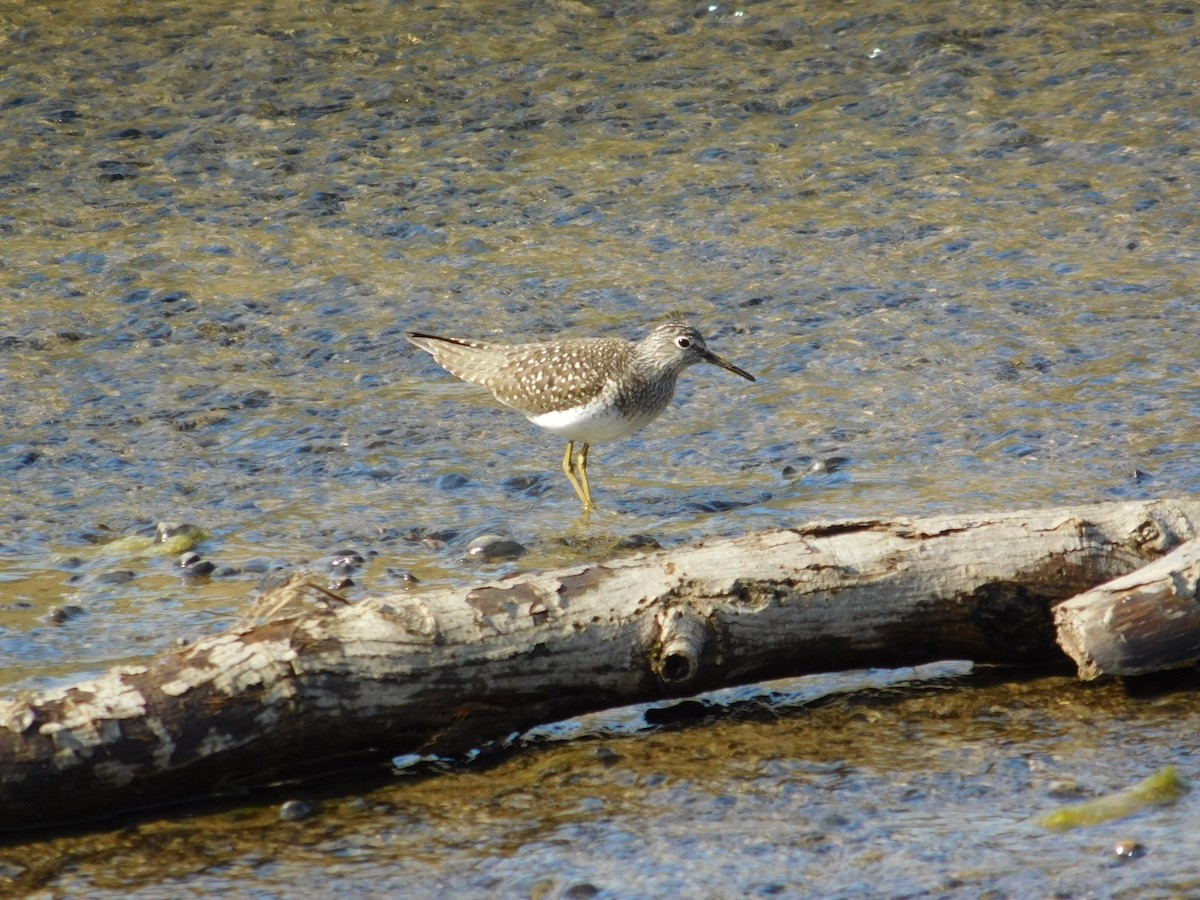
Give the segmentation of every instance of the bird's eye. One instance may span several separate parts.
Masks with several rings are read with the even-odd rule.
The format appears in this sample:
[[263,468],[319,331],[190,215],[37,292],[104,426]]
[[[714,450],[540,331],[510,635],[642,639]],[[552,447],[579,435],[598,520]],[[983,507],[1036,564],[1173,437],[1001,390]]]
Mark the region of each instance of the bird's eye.
[[681,336],[676,339],[677,346],[681,349],[686,349],[690,347],[692,343],[691,339],[685,336]]

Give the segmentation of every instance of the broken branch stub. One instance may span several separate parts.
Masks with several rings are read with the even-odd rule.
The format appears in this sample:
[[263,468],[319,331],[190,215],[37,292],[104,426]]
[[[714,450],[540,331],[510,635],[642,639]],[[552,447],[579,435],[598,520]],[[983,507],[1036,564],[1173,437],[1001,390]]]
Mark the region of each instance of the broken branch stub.
[[1090,680],[1104,675],[1133,676],[1196,664],[1200,659],[1200,597],[1196,596],[1200,580],[1200,541],[1192,540],[1153,563],[1064,601],[1054,610],[1059,643],[1078,666],[1080,679]]

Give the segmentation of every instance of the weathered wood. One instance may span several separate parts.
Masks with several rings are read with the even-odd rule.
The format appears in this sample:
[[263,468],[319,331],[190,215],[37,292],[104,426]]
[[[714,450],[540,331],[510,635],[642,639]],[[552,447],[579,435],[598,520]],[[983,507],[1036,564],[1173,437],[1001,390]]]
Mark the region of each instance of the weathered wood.
[[1160,501],[1002,514],[822,523],[490,583],[473,589],[396,595],[244,626],[71,687],[0,700],[0,828],[23,828],[211,794],[360,758],[378,758],[410,752],[456,752],[586,711],[769,678],[865,666],[898,666],[948,658],[1020,663],[1062,658],[1054,643],[1051,604],[1139,567],[1199,533],[1200,501]]
[[1195,664],[1200,658],[1200,598],[1196,597],[1200,578],[1200,541],[1190,541],[1156,562],[1069,599],[1054,610],[1059,646],[1077,663],[1080,678],[1088,680],[1104,675],[1137,675]]

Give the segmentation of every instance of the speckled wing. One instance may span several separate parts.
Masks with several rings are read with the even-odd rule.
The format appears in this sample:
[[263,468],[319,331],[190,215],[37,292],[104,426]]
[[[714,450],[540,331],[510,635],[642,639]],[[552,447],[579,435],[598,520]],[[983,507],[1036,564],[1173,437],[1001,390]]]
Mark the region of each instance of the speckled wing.
[[521,410],[529,416],[581,407],[602,394],[619,377],[633,352],[633,345],[621,339],[577,339],[554,342],[516,345],[506,348],[505,359],[493,382],[485,384],[502,403]]
[[512,345],[447,338],[411,332],[407,339],[430,354],[441,366],[460,379],[489,389],[500,402],[532,416],[581,406],[602,393],[627,363],[633,352],[633,345],[621,339],[584,339]]

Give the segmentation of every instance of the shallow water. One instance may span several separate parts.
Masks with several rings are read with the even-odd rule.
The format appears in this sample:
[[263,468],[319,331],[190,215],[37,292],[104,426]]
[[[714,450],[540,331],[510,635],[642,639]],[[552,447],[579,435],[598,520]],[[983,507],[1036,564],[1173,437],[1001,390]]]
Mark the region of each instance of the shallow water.
[[[994,681],[958,663],[899,673],[864,672],[797,680],[725,693],[711,719],[688,727],[646,728],[641,709],[615,710],[582,723],[593,737],[540,745],[490,766],[462,769],[346,796],[301,792],[317,809],[309,819],[284,823],[275,807],[257,807],[134,824],[110,835],[62,837],[0,853],[0,867],[18,874],[30,896],[162,897],[227,893],[298,898],[326,888],[366,896],[759,896],[816,897],[975,896],[1186,896],[1200,887],[1196,792],[1123,820],[1065,833],[1049,833],[1035,822],[1045,812],[1122,789],[1152,773],[1164,758],[1194,772],[1198,759],[1193,743],[1178,743],[1180,729],[1197,726],[1193,691],[1132,696],[1114,684],[1081,688],[1070,676]],[[1112,851],[1120,843],[1140,848],[1132,859]],[[1140,744],[1127,745],[1131,721],[1142,731]],[[914,694],[905,679],[924,678],[929,687]],[[37,889],[47,879],[57,893]]]
[[[246,609],[249,590],[273,570],[305,567],[356,594],[456,583],[811,519],[980,510],[1200,493],[1194,284],[1198,228],[1194,11],[1176,4],[1008,6],[765,4],[234,4],[212,0],[179,8],[147,3],[45,3],[0,11],[5,66],[0,73],[0,467],[5,473],[0,521],[0,681],[44,683],[224,628]],[[585,523],[559,467],[562,446],[475,388],[456,382],[402,339],[405,328],[517,340],[564,334],[635,336],[672,314],[695,321],[716,351],[759,376],[754,385],[709,366],[687,372],[672,410],[635,437],[593,449],[591,482],[601,510]],[[196,523],[207,535],[193,550],[219,568],[194,578],[146,539],[159,521]],[[1143,768],[1166,764],[1135,713],[1112,739]],[[482,564],[466,552],[485,533],[509,535],[529,550],[520,559]],[[703,852],[718,852],[716,829],[698,832]],[[911,807],[871,820],[882,827],[916,813]],[[1123,786],[1121,758],[1100,781]],[[806,475],[814,459],[841,462]],[[644,888],[608,881],[618,895]],[[1187,745],[1182,729],[1161,745]]]

